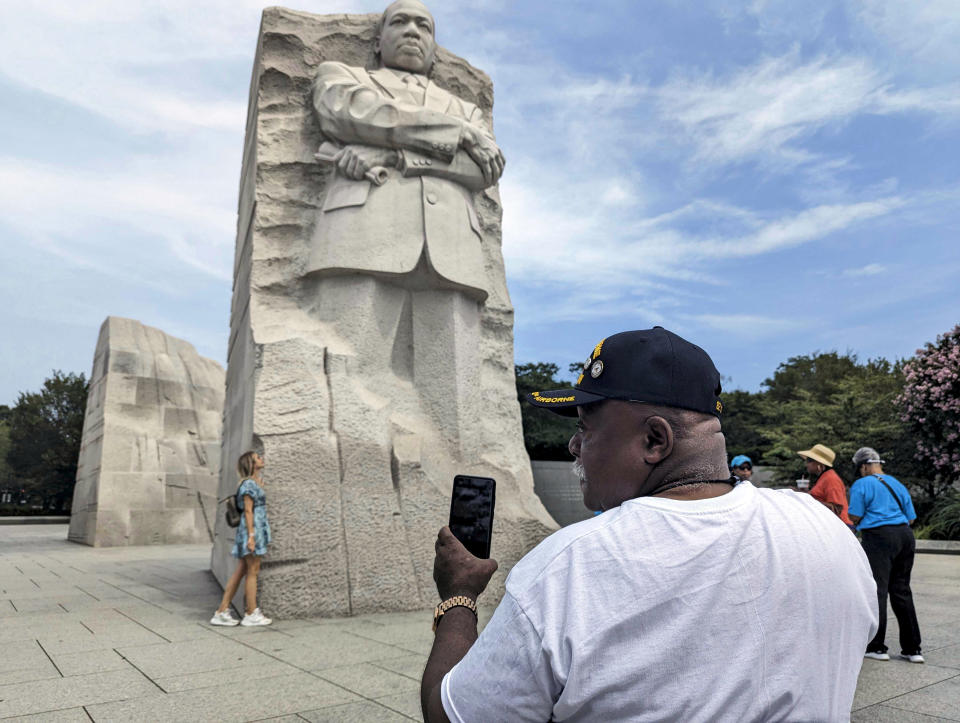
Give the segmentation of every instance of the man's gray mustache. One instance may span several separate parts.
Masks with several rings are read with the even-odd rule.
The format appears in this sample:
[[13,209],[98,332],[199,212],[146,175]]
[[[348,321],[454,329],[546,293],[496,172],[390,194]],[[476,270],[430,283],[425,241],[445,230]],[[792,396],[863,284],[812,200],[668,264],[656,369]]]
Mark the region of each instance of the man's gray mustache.
[[587,482],[586,476],[581,462],[579,459],[576,459],[573,465],[573,471],[575,475],[579,478],[580,482]]

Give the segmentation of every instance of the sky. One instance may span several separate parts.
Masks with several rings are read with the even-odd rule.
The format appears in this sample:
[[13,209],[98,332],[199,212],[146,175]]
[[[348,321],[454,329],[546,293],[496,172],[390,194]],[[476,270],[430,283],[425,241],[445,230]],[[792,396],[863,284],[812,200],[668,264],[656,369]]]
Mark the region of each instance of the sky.
[[[516,362],[549,361],[565,370],[610,333],[662,325],[707,349],[730,388],[754,390],[791,356],[834,350],[865,358],[903,358],[960,322],[960,5],[954,0],[832,0],[599,0],[589,3],[560,0],[448,0],[433,3],[439,43],[489,73],[495,88],[494,126],[508,163],[499,187],[504,207],[503,250],[515,317]],[[201,354],[226,362],[238,185],[248,92],[262,4],[247,0],[21,0],[0,5],[0,299],[4,331],[0,348],[0,404],[14,404],[19,392],[37,390],[53,369],[89,374],[99,328],[108,315],[130,317],[192,342]],[[293,8],[316,13],[381,12],[383,0],[302,0]]]

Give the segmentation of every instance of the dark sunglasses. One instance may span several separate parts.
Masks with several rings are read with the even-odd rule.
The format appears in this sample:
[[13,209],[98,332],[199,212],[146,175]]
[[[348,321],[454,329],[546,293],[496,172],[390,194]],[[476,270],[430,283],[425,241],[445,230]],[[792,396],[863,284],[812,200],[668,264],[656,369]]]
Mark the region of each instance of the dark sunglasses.
[[748,463],[744,463],[734,468],[736,470],[752,470],[752,465]]

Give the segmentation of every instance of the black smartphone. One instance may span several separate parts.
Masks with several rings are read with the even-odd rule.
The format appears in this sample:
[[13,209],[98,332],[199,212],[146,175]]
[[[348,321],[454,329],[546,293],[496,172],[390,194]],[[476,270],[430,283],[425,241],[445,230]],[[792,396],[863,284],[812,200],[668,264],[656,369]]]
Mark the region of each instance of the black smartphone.
[[479,558],[490,558],[492,527],[495,503],[495,480],[491,478],[479,477],[467,475],[457,475],[454,479],[449,524],[450,530],[473,555]]

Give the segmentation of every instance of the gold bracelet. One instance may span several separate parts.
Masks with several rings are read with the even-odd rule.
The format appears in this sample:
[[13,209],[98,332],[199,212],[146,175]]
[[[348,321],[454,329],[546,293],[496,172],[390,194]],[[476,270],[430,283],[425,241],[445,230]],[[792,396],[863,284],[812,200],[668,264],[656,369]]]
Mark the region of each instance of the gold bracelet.
[[450,598],[437,605],[434,612],[433,631],[435,634],[440,619],[446,612],[454,607],[460,606],[465,607],[471,611],[478,618],[476,601],[467,596],[459,595]]

